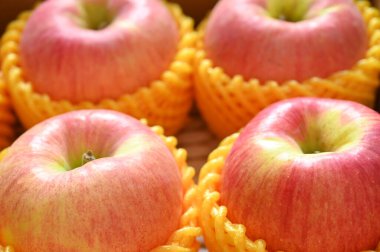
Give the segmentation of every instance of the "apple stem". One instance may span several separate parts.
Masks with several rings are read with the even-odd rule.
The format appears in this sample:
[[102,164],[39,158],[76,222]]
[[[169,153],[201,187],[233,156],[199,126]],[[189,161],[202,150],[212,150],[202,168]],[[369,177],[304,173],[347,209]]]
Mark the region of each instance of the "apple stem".
[[86,164],[87,163],[96,159],[96,158],[92,151],[90,150],[89,150],[83,154],[82,157],[82,165]]

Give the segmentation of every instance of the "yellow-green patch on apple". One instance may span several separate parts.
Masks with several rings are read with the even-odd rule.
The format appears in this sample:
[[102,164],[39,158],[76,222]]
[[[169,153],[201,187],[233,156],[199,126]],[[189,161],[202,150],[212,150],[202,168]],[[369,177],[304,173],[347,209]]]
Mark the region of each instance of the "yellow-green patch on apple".
[[340,110],[330,109],[332,110],[323,111],[316,115],[307,115],[305,119],[306,131],[307,132],[303,139],[297,139],[299,145],[300,145],[302,153],[324,153],[342,151],[349,147],[358,143],[363,135],[364,134],[362,125],[370,125],[371,122],[366,121],[362,118],[349,119]]

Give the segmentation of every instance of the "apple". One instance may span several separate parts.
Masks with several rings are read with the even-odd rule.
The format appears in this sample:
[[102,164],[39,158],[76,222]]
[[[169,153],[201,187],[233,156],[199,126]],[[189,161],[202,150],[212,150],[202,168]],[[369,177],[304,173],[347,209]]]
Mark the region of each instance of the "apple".
[[246,228],[246,236],[252,240],[265,239],[269,251],[351,251],[360,251],[374,249],[380,240],[380,149],[377,144],[380,140],[380,115],[366,106],[350,101],[316,98],[295,98],[276,103],[262,111],[242,130],[227,157],[221,174],[220,191],[220,204],[228,208],[228,218],[234,223],[243,224]]
[[247,79],[255,78],[262,82],[273,80],[279,82],[291,80],[303,81],[313,77],[326,77],[338,71],[349,69],[365,56],[368,46],[366,25],[353,0],[238,0],[234,1],[226,0],[221,0],[213,10],[206,25],[204,37],[204,45],[207,56],[216,66],[220,66],[228,75],[240,75]]
[[172,233],[179,227],[182,210],[183,191],[180,172],[173,155],[160,137],[149,128],[131,117],[118,112],[103,110],[81,110],[63,114],[44,121],[30,129],[18,138],[8,150],[0,165],[0,244],[13,246],[16,251],[40,252],[49,251],[147,251],[166,243]]
[[158,79],[167,68],[174,58],[179,40],[179,30],[176,21],[165,5],[159,0],[50,0],[40,4],[33,12],[23,31],[20,44],[20,61],[27,80],[32,83],[34,91],[43,94],[47,94],[52,100],[68,100],[74,103],[78,103],[83,101],[98,102],[105,99],[115,99],[125,94],[130,94]]

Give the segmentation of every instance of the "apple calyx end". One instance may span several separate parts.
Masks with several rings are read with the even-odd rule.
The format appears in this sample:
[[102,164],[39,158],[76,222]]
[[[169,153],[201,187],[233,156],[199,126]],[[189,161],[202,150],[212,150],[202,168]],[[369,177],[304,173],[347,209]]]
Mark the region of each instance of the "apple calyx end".
[[80,17],[77,18],[78,21],[83,28],[96,31],[101,30],[105,28],[111,24],[115,18],[115,14],[106,6],[100,5],[102,4],[90,3],[82,3],[80,7]]
[[291,22],[298,22],[304,20],[310,5],[311,0],[305,0],[301,1],[295,0],[268,0],[267,5],[267,9],[268,13],[272,18],[284,21]]
[[82,157],[82,165],[84,165],[89,162],[95,160],[96,158],[92,151],[90,150],[89,150],[83,154]]

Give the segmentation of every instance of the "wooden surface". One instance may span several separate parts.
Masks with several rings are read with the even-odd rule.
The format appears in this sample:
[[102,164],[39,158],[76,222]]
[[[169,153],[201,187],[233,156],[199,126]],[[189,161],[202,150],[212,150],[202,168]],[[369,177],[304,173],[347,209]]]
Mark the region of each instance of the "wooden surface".
[[200,169],[207,159],[209,153],[218,146],[220,140],[214,135],[210,131],[196,109],[194,109],[190,115],[189,121],[186,127],[179,132],[176,136],[178,140],[178,147],[185,148],[188,154],[188,164],[196,169],[197,173],[195,180],[197,181],[197,177]]

